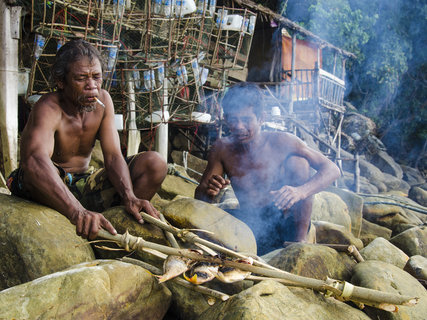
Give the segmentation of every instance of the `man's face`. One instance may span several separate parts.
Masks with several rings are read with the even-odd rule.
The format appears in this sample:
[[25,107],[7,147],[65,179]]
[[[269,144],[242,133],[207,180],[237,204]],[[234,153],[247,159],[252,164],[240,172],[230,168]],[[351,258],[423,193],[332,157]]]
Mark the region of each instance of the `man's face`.
[[242,109],[238,112],[232,112],[226,115],[225,118],[228,125],[231,133],[231,137],[235,142],[240,143],[247,143],[253,140],[257,136],[260,131],[260,120],[258,119],[253,111],[253,107],[247,107]]
[[88,108],[96,104],[94,98],[99,96],[102,83],[102,70],[100,61],[95,58],[91,60],[87,57],[83,57],[78,61],[74,62],[69,65],[69,71],[65,78],[65,82],[59,82],[58,87],[63,90],[64,96],[74,104],[80,107]]

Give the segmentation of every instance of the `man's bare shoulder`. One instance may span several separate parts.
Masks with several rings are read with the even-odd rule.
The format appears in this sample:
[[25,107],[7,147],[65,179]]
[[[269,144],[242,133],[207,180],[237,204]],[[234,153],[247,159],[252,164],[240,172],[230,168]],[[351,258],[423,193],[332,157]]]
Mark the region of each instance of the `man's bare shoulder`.
[[60,106],[59,94],[55,92],[51,93],[49,93],[42,96],[37,102],[32,109],[32,113],[44,113],[48,112],[50,114],[48,115],[62,114],[63,110]]
[[263,140],[274,145],[285,145],[289,147],[299,145],[303,141],[293,134],[286,132],[263,132]]

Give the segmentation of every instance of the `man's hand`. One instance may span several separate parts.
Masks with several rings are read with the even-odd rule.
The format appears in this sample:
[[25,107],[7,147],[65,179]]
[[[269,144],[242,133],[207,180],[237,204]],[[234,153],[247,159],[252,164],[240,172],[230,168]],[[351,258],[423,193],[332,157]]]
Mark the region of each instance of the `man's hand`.
[[131,200],[125,201],[125,205],[126,211],[134,216],[137,221],[141,224],[145,223],[139,211],[143,211],[157,219],[161,218],[159,213],[149,201],[147,200],[140,199],[135,197]]
[[87,210],[86,210],[75,213],[70,220],[76,227],[76,234],[84,238],[91,240],[96,238],[98,231],[102,228],[108,231],[113,235],[117,234],[117,232],[112,225],[102,214]]
[[273,201],[276,207],[281,210],[287,210],[291,208],[294,204],[301,200],[305,199],[306,197],[301,190],[297,187],[288,186],[284,186],[278,190],[269,192],[273,197]]
[[206,192],[209,196],[213,198],[219,194],[220,190],[224,189],[226,186],[230,184],[230,180],[228,179],[224,179],[222,176],[218,175],[214,175],[209,179],[208,183],[208,187],[206,191]]

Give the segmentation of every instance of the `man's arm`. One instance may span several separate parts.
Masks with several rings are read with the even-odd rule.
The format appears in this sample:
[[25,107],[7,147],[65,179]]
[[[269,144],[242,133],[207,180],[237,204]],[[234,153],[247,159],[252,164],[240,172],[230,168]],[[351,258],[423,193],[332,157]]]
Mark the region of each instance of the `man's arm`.
[[286,139],[283,143],[289,148],[291,149],[291,155],[299,156],[306,159],[311,167],[317,171],[315,175],[310,178],[307,182],[297,187],[289,186],[284,186],[276,191],[272,191],[273,199],[279,209],[285,210],[290,208],[298,201],[303,200],[316,193],[323,190],[327,187],[340,176],[340,170],[334,163],[318,151],[310,148],[301,140],[295,136],[287,135]]
[[229,180],[223,178],[224,170],[221,159],[221,149],[222,149],[220,140],[213,147],[209,153],[208,158],[208,163],[206,168],[203,174],[201,181],[199,185],[195,191],[195,198],[201,200],[208,202],[212,202],[216,195],[217,196],[221,189],[225,188],[230,182]]
[[60,125],[61,115],[61,110],[52,101],[52,96],[41,97],[39,102],[34,106],[30,117],[21,137],[21,168],[24,173],[24,182],[25,186],[31,193],[34,199],[56,210],[68,218],[76,227],[77,234],[87,238],[93,238],[99,230],[102,227],[114,234],[116,233],[115,229],[101,214],[89,211],[85,209],[69,190],[60,178],[57,169],[52,163],[51,158],[54,148],[54,137],[57,126]]
[[114,109],[112,100],[109,94],[104,90],[102,90],[101,99],[105,105],[105,110],[104,117],[101,124],[99,132],[99,138],[104,158],[105,167],[107,171],[108,177],[111,182],[123,201],[127,211],[132,214],[139,223],[144,223],[139,211],[143,210],[154,217],[158,218],[158,213],[148,200],[139,199],[134,195],[133,186],[128,166],[121,153],[119,136],[115,127],[114,120]]

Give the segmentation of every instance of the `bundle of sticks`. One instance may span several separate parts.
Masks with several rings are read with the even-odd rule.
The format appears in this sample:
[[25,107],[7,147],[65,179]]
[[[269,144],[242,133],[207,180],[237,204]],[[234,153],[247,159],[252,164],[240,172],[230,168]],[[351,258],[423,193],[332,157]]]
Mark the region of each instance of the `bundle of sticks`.
[[[398,305],[412,306],[418,303],[419,298],[389,293],[353,285],[349,282],[332,279],[320,280],[296,275],[271,266],[258,258],[248,256],[224,247],[200,237],[190,230],[177,228],[168,223],[162,215],[160,220],[141,211],[144,220],[163,229],[171,246],[167,246],[147,241],[140,237],[133,236],[128,233],[113,235],[103,229],[99,231],[98,236],[115,242],[127,251],[143,251],[155,254],[165,259],[162,271],[139,260],[124,258],[123,261],[135,263],[158,275],[159,283],[173,279],[183,285],[192,287],[201,292],[209,294],[224,301],[228,299],[226,295],[198,285],[216,278],[224,282],[240,281],[244,279],[259,281],[268,279],[272,279],[288,286],[294,286],[312,289],[342,301],[353,301],[361,307],[367,305],[388,311],[394,312],[398,310]],[[194,244],[202,250],[180,248],[175,238],[176,236],[184,242]],[[186,280],[176,277],[182,274]]]

